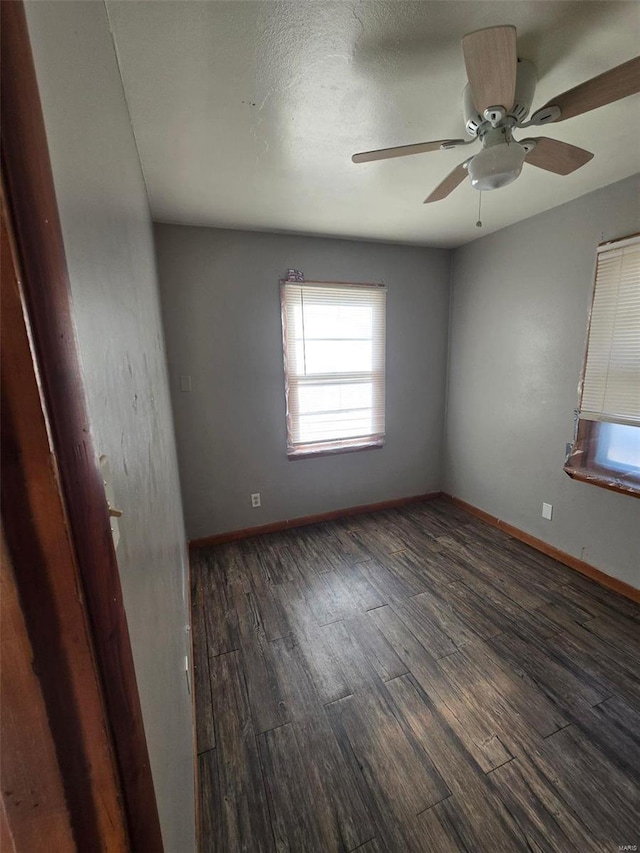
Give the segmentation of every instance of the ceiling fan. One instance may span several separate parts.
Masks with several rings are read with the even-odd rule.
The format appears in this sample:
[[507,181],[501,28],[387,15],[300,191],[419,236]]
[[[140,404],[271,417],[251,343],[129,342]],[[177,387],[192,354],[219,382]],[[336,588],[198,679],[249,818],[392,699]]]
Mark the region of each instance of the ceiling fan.
[[540,108],[526,121],[533,99],[536,83],[536,69],[532,62],[517,57],[515,26],[499,26],[478,30],[463,37],[462,46],[468,81],[463,94],[463,109],[467,133],[472,139],[447,139],[388,148],[354,154],[352,158],[354,164],[470,145],[480,140],[483,149],[457,166],[433,191],[424,201],[429,203],[444,199],[469,175],[472,186],[481,191],[497,189],[509,184],[519,176],[524,162],[560,175],[568,175],[593,158],[592,152],[549,137],[514,139],[513,130],[554,123],[582,114],[640,91],[640,56],[630,60],[585,82],[554,98]]

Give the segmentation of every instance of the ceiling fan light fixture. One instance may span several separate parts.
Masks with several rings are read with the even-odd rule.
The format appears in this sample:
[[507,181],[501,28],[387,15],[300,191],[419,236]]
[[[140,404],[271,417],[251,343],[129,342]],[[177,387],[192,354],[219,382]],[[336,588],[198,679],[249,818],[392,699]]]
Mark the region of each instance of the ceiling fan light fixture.
[[517,57],[517,32],[513,25],[501,25],[478,30],[463,36],[462,47],[468,81],[463,92],[463,113],[467,132],[471,139],[445,139],[357,153],[352,156],[354,164],[452,148],[478,141],[482,142],[482,152],[457,165],[424,200],[425,204],[443,200],[469,176],[473,187],[480,191],[499,189],[515,181],[520,175],[525,158],[530,165],[558,175],[569,175],[590,161],[594,155],[586,150],[552,138],[540,137],[516,142],[512,137],[513,130],[544,125],[578,116],[640,92],[640,56],[635,57],[552,98],[527,121],[536,89],[537,73],[533,62]]
[[487,191],[501,188],[513,182],[520,174],[526,153],[523,147],[517,143],[512,141],[494,145],[484,149],[471,159],[468,165],[468,169],[472,186],[479,191]]

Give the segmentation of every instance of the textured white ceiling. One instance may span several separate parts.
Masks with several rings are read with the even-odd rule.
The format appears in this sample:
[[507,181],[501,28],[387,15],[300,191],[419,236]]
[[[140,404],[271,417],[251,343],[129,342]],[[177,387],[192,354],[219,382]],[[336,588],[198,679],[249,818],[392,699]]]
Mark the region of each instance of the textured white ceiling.
[[522,136],[549,135],[594,151],[595,159],[572,175],[563,178],[526,165],[515,184],[482,196],[483,231],[476,229],[478,194],[466,181],[445,201],[423,206],[422,201],[448,171],[480,147],[353,165],[350,154],[362,150],[465,135],[460,98],[466,79],[459,39],[468,31],[500,24],[517,25],[519,56],[536,62],[539,80],[533,109],[552,97],[638,54],[640,30],[639,2],[525,2],[512,0],[457,2],[317,2],[241,2],[149,2],[108,0],[107,5],[155,220],[187,224],[306,233],[453,247],[640,171],[640,94],[548,128],[520,132]]

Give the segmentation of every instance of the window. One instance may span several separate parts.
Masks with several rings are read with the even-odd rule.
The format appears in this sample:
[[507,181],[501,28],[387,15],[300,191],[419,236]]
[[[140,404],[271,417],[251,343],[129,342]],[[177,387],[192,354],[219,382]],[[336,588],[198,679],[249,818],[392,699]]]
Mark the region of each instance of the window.
[[599,427],[599,439],[596,443],[595,461],[598,467],[605,468],[624,474],[631,472],[640,477],[640,431],[637,427],[614,423],[602,423]]
[[375,285],[281,282],[281,293],[287,423],[287,453],[290,458],[382,446],[385,435],[385,323],[386,287]]
[[598,246],[596,277],[583,376],[576,440],[564,468],[570,475],[609,488],[640,494],[640,235]]

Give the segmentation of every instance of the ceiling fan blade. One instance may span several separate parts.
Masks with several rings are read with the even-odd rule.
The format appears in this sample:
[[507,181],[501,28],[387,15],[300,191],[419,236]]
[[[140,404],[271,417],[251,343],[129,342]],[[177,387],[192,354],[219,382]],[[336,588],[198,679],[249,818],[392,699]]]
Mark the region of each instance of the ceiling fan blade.
[[467,140],[461,139],[447,139],[387,148],[354,154],[352,157],[352,162],[357,163],[374,161],[440,150],[444,146],[448,149],[459,145],[468,144]]
[[633,94],[640,92],[640,55],[587,81],[548,101],[545,107],[556,106],[562,111],[556,121],[561,121],[584,113],[608,104]]
[[500,26],[475,31],[463,37],[462,46],[468,79],[474,103],[479,114],[483,116],[486,109],[493,106],[502,106],[509,112],[514,105],[517,68],[516,30],[515,26]]
[[465,167],[466,161],[460,164],[451,172],[447,176],[431,193],[424,201],[425,204],[441,200],[448,196],[467,176],[467,170]]
[[589,151],[555,139],[544,137],[537,137],[535,148],[526,155],[526,162],[559,175],[567,175],[581,167],[591,160],[594,155]]

